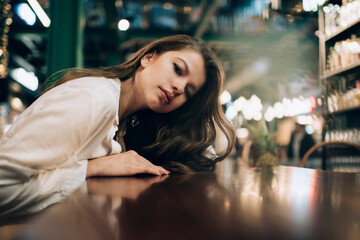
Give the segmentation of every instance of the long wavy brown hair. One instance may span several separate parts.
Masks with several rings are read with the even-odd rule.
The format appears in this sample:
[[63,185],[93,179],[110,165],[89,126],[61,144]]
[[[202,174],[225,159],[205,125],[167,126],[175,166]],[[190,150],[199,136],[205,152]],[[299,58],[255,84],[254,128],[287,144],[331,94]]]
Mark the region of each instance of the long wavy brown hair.
[[[161,114],[146,110],[136,113],[128,118],[133,118],[136,114],[139,127],[135,128],[128,125],[127,132],[124,138],[127,150],[133,149],[154,163],[162,166],[174,172],[205,171],[212,171],[215,167],[215,163],[225,158],[231,151],[234,145],[235,136],[233,128],[225,116],[219,101],[224,77],[224,71],[218,59],[202,40],[185,35],[175,35],[156,40],[148,44],[135,53],[132,57],[120,65],[95,69],[86,69],[80,68],[70,69],[56,74],[48,79],[51,85],[44,90],[46,91],[63,83],[80,77],[95,76],[117,79],[121,81],[134,80],[135,73],[141,64],[141,60],[146,54],[155,52],[159,55],[168,51],[178,51],[184,49],[191,49],[197,52],[203,57],[205,65],[206,81],[204,85],[196,95],[188,100],[183,106],[169,113]],[[211,159],[202,155],[210,145],[214,145],[217,134],[223,135],[228,143],[225,150],[217,154],[217,158]]]

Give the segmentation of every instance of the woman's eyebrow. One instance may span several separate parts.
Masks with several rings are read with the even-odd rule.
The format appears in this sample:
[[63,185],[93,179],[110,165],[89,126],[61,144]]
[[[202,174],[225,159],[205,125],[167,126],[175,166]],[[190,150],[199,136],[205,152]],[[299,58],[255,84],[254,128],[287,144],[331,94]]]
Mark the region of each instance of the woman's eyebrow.
[[181,61],[182,61],[185,66],[185,71],[188,75],[189,71],[189,68],[187,63],[184,59],[177,57],[175,58]]

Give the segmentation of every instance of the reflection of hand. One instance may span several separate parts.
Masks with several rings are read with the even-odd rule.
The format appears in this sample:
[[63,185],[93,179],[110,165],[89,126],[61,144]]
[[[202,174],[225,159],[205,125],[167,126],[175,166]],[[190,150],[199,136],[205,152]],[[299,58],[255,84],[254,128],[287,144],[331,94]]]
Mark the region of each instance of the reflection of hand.
[[132,199],[136,199],[139,195],[153,184],[160,182],[168,178],[168,175],[164,175],[162,176],[151,176],[138,178],[132,177],[107,178],[93,178],[87,179],[86,184],[87,182],[88,193],[93,194],[105,195],[113,197],[119,197]]
[[98,176],[128,176],[143,173],[158,175],[169,174],[169,172],[163,168],[159,166],[153,165],[152,163],[141,156],[134,151],[130,151],[126,152],[98,158],[88,161],[87,173],[87,177]]

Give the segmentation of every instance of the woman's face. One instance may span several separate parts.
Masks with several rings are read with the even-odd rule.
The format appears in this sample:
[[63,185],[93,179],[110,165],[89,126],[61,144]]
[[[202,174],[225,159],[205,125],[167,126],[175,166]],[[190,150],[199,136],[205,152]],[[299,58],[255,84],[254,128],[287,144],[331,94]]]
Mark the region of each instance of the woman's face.
[[138,81],[140,85],[141,97],[147,108],[159,113],[166,113],[174,110],[178,108],[199,91],[206,81],[204,61],[201,55],[196,51],[189,49],[185,49],[178,51],[169,51],[162,54],[152,53],[146,55],[142,58]]

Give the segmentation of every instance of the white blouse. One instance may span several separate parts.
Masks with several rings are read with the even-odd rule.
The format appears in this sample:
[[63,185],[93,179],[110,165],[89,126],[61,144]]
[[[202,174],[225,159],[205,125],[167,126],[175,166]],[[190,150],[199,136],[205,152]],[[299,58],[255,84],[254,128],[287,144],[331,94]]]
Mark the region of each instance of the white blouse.
[[113,139],[118,128],[119,120],[118,116],[120,92],[121,85],[119,80],[109,79],[98,77],[85,77],[67,82],[50,90],[41,96],[18,117],[12,126],[0,141],[0,215],[19,211],[29,213],[36,212],[58,201],[78,187],[85,181],[88,160],[94,158],[121,152],[121,145]]
[[[119,80],[109,79],[98,77],[85,77],[67,82],[52,89],[41,96],[18,117],[11,127],[0,140],[0,215],[30,214],[39,211],[60,200],[85,182],[88,160],[95,158],[122,152],[122,147],[117,141],[113,140],[118,129],[119,121],[118,115],[121,84]],[[202,155],[212,159],[218,156],[210,145]]]

